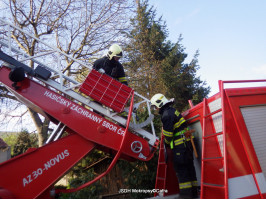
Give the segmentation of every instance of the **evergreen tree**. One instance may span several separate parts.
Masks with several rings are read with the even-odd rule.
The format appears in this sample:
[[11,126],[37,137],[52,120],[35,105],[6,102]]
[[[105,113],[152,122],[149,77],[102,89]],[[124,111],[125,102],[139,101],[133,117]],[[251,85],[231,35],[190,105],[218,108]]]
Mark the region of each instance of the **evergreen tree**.
[[199,68],[198,63],[198,57],[199,53],[197,51],[189,65],[184,62],[187,56],[182,45],[181,46],[182,37],[180,36],[178,41],[174,44],[166,39],[168,35],[165,22],[163,22],[161,17],[156,21],[156,10],[149,6],[147,0],[138,1],[138,7],[136,13],[136,17],[131,20],[132,30],[126,35],[129,39],[128,44],[125,50],[128,55],[128,61],[125,65],[128,71],[128,74],[130,78],[130,86],[134,88],[139,93],[149,98],[158,93],[162,93],[169,97],[177,99],[175,105],[180,111],[187,107],[189,98],[190,99],[194,100],[194,103],[198,103],[209,94],[210,88],[205,86],[205,82],[201,81],[199,77],[196,77],[196,73]]
[[[150,98],[157,93],[163,93],[169,98],[175,98],[175,106],[180,112],[187,108],[189,99],[193,99],[196,104],[209,94],[210,88],[205,86],[205,82],[201,81],[196,75],[197,70],[199,69],[198,60],[199,53],[198,50],[189,64],[185,63],[187,56],[185,49],[181,44],[182,36],[180,36],[178,41],[174,43],[166,40],[168,35],[165,23],[160,18],[156,21],[156,10],[149,6],[147,0],[139,1],[136,13],[136,17],[131,20],[132,30],[126,35],[129,39],[125,51],[128,60],[125,66],[130,79],[130,86],[134,88],[137,92],[146,97]],[[150,162],[136,162],[128,164],[122,162],[118,163],[124,168],[123,175],[129,188],[136,188],[147,189],[154,188],[157,162],[158,156],[157,151],[154,157]],[[161,125],[159,116],[156,116],[154,122],[156,133],[160,133]],[[131,198],[148,198],[149,194],[131,194]],[[145,110],[137,115],[145,118]]]
[[153,94],[162,84],[160,81],[160,73],[159,73],[161,61],[165,58],[166,53],[167,55],[168,44],[164,42],[167,36],[164,24],[161,19],[157,20],[155,19],[156,13],[153,9],[153,7],[149,8],[146,0],[144,3],[138,2],[138,7],[136,13],[136,17],[131,20],[131,24],[133,28],[127,35],[129,39],[128,44],[125,49],[128,56],[128,63],[125,64],[126,69],[127,68],[130,79],[130,86],[134,88],[137,92],[145,96],[149,96]]
[[201,81],[199,77],[196,77],[196,73],[199,68],[198,64],[197,66],[199,53],[197,51],[192,60],[189,64],[184,63],[187,55],[184,51],[184,49],[181,44],[182,36],[180,36],[178,42],[173,46],[169,52],[168,56],[164,59],[161,65],[162,70],[161,77],[163,81],[164,85],[164,94],[168,97],[175,98],[175,106],[178,110],[183,111],[188,109],[188,100],[193,100],[194,104],[201,102],[203,98],[207,96],[210,90],[210,87],[205,87],[206,83]]
[[153,190],[155,187],[155,183],[157,166],[158,156],[158,152],[156,152],[154,156],[150,161],[146,162],[141,161],[131,162],[129,163],[128,161],[120,160],[117,165],[122,169],[122,176],[123,176],[128,189],[131,189],[131,192],[129,193],[130,197],[135,199],[138,198],[148,198],[153,197],[154,193],[146,192],[134,192],[134,189],[139,190],[147,190],[145,191]]
[[36,148],[38,146],[37,143],[38,142],[37,135],[33,134],[29,134],[27,130],[22,130],[18,135],[16,142],[14,146],[13,152],[13,156],[16,156],[26,152],[28,149],[29,148],[35,147]]

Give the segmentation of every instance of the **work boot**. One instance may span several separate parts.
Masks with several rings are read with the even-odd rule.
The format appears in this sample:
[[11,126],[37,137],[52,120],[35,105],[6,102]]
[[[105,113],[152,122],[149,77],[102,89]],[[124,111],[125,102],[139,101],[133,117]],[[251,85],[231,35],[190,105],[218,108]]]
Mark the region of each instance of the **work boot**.
[[192,199],[193,197],[193,195],[191,189],[186,189],[186,191],[182,191],[182,189],[179,194],[179,199]]
[[199,190],[197,186],[193,186],[192,189],[192,198],[195,199],[199,198]]

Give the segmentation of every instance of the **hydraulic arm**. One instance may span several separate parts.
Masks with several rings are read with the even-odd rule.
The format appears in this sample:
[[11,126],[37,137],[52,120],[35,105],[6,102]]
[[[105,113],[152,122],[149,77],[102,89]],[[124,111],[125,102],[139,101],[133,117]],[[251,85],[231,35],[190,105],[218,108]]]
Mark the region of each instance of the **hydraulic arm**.
[[[147,161],[152,157],[156,147],[151,147],[148,141],[128,131],[128,126],[125,128],[103,117],[59,94],[28,78],[26,78],[18,84],[16,88],[13,87],[13,82],[9,79],[10,69],[3,66],[0,70],[0,80],[18,99],[34,110],[56,121],[64,124],[71,134],[68,136],[48,144],[42,147],[24,154],[8,161],[0,165],[0,177],[1,175],[0,187],[10,192],[16,198],[35,198],[39,197],[62,176],[76,163],[96,146],[97,144],[113,150],[119,152],[116,160],[119,158],[120,154],[140,160]],[[127,139],[123,140],[125,133],[128,133]],[[120,145],[123,144],[123,149]]]

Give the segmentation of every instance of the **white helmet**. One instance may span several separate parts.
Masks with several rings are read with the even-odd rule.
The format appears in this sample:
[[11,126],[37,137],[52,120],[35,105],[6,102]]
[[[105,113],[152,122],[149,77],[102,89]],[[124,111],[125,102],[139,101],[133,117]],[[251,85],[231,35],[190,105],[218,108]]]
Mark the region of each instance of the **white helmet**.
[[157,106],[155,107],[160,108],[166,104],[172,101],[168,101],[168,100],[163,94],[157,93],[159,94],[155,94],[151,99],[151,105],[153,106]]
[[113,60],[111,59],[115,56],[116,57],[122,57],[122,49],[118,44],[114,44],[112,45],[111,45],[108,51],[107,55],[110,61],[111,60]]

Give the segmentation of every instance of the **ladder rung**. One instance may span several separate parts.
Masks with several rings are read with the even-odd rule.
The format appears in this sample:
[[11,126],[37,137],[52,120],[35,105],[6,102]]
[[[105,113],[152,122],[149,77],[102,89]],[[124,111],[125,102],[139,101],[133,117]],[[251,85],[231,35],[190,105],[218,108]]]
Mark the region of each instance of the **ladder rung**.
[[217,110],[204,116],[204,118],[206,118],[219,112],[222,111],[222,108],[221,108]]
[[207,139],[211,137],[217,136],[223,134],[223,131],[215,133],[202,137],[204,138],[202,139]]
[[224,187],[226,186],[217,184],[207,183],[202,183],[203,186],[208,187],[221,188],[226,188]]
[[208,161],[221,160],[224,158],[222,157],[213,157],[209,158],[204,158],[201,160],[205,162]]

